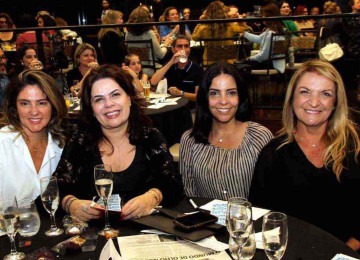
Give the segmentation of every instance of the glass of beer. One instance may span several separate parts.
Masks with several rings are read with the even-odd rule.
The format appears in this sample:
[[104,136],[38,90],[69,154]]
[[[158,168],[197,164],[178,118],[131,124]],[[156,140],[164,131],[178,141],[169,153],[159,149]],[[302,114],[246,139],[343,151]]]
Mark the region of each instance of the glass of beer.
[[147,81],[141,81],[143,87],[145,100],[148,101],[150,101],[150,83]]

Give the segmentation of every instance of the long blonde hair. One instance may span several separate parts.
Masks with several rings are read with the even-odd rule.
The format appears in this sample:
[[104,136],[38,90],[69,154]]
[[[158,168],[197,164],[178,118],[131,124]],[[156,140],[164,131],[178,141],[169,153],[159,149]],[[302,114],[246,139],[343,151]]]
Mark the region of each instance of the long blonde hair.
[[[123,13],[119,11],[115,10],[109,10],[105,15],[103,19],[102,20],[102,24],[106,25],[111,24],[115,24],[117,23],[117,19],[119,19],[123,17]],[[107,32],[112,31],[116,33],[120,36],[123,36],[123,34],[118,27],[114,27],[116,28],[101,28],[98,34],[98,38],[100,42],[104,36]]]
[[277,136],[284,136],[286,140],[277,148],[294,141],[293,133],[294,133],[296,127],[297,119],[293,109],[294,93],[298,83],[302,76],[307,72],[314,72],[329,79],[335,84],[336,92],[336,101],[334,110],[328,119],[328,123],[325,135],[326,148],[324,152],[323,157],[325,167],[331,166],[339,182],[340,180],[340,175],[345,167],[343,163],[347,153],[352,152],[354,153],[355,161],[358,162],[357,158],[360,151],[360,141],[355,124],[348,117],[348,108],[344,84],[339,73],[330,63],[316,59],[305,62],[294,74],[289,83],[286,94],[282,117],[283,128],[278,132]]

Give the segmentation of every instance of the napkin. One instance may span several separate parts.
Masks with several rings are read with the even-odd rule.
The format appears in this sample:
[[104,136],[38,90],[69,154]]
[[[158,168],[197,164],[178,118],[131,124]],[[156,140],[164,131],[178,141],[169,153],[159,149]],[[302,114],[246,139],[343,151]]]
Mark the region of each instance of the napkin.
[[115,247],[112,239],[109,239],[108,241],[103,248],[100,255],[99,259],[102,260],[110,260],[108,259],[117,260],[122,260],[121,256],[120,256]]
[[156,92],[156,93],[163,94],[167,94],[167,86],[168,88],[167,80],[165,77],[164,79],[160,80],[157,87]]

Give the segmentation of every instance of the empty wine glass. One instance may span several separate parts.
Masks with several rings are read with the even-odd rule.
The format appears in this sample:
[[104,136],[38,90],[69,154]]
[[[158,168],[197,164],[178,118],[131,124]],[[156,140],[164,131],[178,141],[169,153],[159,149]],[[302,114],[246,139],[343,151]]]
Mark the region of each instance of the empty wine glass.
[[55,217],[55,213],[58,207],[59,203],[59,191],[57,182],[57,178],[54,176],[48,176],[50,177],[45,177],[40,179],[41,193],[41,197],[42,203],[47,212],[50,214],[51,222],[51,226],[49,230],[44,233],[48,236],[57,236],[63,233],[65,231],[62,229],[57,227],[56,224]]
[[231,237],[238,247],[237,255],[239,260],[240,259],[242,252],[243,247],[247,241],[250,233],[252,225],[251,212],[251,203],[245,199],[240,197],[233,197],[228,200],[226,218],[226,225],[229,233]]
[[17,203],[15,196],[2,196],[0,199],[0,223],[2,227],[8,236],[10,240],[11,246],[11,252],[3,258],[4,260],[19,259],[25,259],[25,254],[21,252],[17,252],[16,247],[15,240],[16,234],[19,228],[20,223],[19,216],[19,211]]
[[112,170],[110,165],[100,164],[95,166],[94,167],[94,176],[95,186],[98,194],[103,200],[105,208],[105,225],[104,229],[98,234],[100,235],[108,237],[112,237],[117,236],[117,231],[111,228],[111,227],[108,221],[108,200],[110,197],[112,193],[113,185],[113,177]]
[[20,221],[19,234],[21,235],[20,242],[19,241],[20,246],[27,246],[31,244],[31,237],[37,234],[40,228],[40,218],[34,201],[30,199],[24,199],[19,201],[18,202],[19,213]]
[[262,230],[263,246],[268,259],[273,260],[278,260],[282,258],[285,252],[287,244],[288,238],[288,232],[287,217],[284,213],[276,212],[268,212],[263,218]]

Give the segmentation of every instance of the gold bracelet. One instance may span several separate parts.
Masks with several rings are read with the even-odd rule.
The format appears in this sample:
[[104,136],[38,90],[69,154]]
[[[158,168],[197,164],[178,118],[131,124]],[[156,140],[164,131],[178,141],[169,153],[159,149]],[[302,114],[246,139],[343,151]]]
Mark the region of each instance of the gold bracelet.
[[157,206],[161,203],[162,199],[162,195],[160,191],[160,190],[153,188],[148,191],[146,192],[149,193],[154,198],[156,202],[156,206]]

